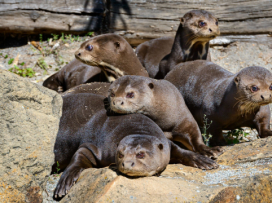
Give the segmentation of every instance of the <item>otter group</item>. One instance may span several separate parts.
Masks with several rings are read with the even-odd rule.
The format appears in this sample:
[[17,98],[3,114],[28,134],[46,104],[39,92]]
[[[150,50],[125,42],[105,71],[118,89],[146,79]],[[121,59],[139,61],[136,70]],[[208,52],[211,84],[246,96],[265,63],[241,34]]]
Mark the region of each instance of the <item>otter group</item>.
[[[220,34],[218,20],[209,12],[202,10],[194,10],[185,14],[181,19],[175,38],[160,38],[148,41],[138,46],[135,53],[125,39],[115,34],[108,34],[97,36],[83,43],[75,55],[75,59],[61,70],[47,79],[43,85],[61,93],[63,100],[63,113],[54,149],[55,157],[55,164],[52,168],[53,171],[57,163],[59,168],[64,171],[58,183],[54,194],[56,198],[64,196],[77,180],[83,169],[94,167],[104,167],[116,162],[118,171],[127,176],[149,176],[161,173],[166,167],[168,163],[178,163],[202,169],[213,169],[219,167],[214,160],[224,152],[220,146],[227,145],[221,130],[231,130],[241,127],[251,127],[257,130],[261,138],[272,135],[270,128],[270,110],[268,104],[272,102],[272,74],[265,68],[256,66],[248,67],[234,74],[211,62],[209,51],[209,41],[213,39]],[[207,133],[212,135],[210,142],[211,147],[205,146],[200,130],[204,124],[204,116],[212,122]]]

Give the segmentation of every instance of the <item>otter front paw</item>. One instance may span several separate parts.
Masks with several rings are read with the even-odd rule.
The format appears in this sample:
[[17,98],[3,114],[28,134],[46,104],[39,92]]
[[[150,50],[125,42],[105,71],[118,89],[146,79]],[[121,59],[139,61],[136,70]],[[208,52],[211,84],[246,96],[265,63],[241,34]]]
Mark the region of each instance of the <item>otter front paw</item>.
[[81,173],[82,169],[78,168],[73,168],[75,169],[69,169],[65,170],[60,179],[58,183],[54,192],[54,198],[56,199],[61,198],[67,194],[71,188],[75,183],[79,177],[80,173]]
[[261,134],[258,135],[262,138],[265,138],[269,136],[272,136],[272,131],[268,129],[264,130],[263,130]]
[[218,146],[216,147],[211,147],[211,148],[205,145],[201,145],[201,146],[197,148],[196,152],[198,152],[200,154],[210,158],[215,159],[222,154],[223,154],[224,150],[223,148]]
[[198,154],[194,154],[189,161],[188,164],[190,166],[202,169],[210,170],[211,169],[215,169],[219,167],[219,165],[213,160],[209,158]]

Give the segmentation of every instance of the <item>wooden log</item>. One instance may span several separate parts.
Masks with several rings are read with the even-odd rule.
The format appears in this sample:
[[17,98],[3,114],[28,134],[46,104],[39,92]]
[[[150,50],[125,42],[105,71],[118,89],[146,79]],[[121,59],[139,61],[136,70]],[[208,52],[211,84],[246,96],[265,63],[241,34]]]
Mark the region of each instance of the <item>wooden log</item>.
[[[111,23],[110,28],[114,31],[124,36],[131,43],[135,45],[149,39],[165,36],[174,36],[179,24],[179,18],[181,17],[187,12],[194,9],[204,9],[213,13],[219,20],[219,24],[222,35],[233,35],[262,34],[266,34],[272,31],[271,20],[272,22],[272,1],[264,0],[230,0],[226,1],[208,0],[155,0],[130,0],[116,1],[111,1],[110,13],[111,17]],[[123,9],[123,1],[127,2],[126,9]]]
[[0,33],[16,33],[35,34],[61,32],[78,34],[89,31],[108,32],[114,32],[123,36],[133,45],[137,45],[147,40],[164,36],[174,36],[179,24],[179,18],[189,11],[195,9],[204,9],[213,13],[219,20],[219,24],[222,35],[246,35],[267,34],[272,32],[272,28],[271,24],[272,18],[272,0],[230,0],[226,1],[212,0],[46,0],[0,0]]
[[79,33],[89,31],[99,31],[103,23],[103,15],[105,10],[105,6],[103,0],[52,0],[48,1],[40,0],[0,0],[0,32],[9,33],[21,33],[34,34],[43,33],[60,32]]

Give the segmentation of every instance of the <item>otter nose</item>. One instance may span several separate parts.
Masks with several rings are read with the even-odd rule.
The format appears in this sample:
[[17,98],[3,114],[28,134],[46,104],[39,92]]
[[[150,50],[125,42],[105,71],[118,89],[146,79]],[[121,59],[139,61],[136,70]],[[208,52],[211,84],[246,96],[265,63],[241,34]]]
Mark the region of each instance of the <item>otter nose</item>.
[[265,101],[263,100],[267,100],[271,99],[271,94],[266,94],[268,95],[261,95],[262,100]]
[[77,55],[80,56],[81,56],[81,55],[80,51]]
[[113,101],[113,105],[123,105],[124,103],[125,102],[121,99],[117,99],[119,98],[115,99],[115,101]]
[[133,161],[126,161],[128,162],[123,162],[122,165],[124,168],[129,169],[133,168],[135,164]]

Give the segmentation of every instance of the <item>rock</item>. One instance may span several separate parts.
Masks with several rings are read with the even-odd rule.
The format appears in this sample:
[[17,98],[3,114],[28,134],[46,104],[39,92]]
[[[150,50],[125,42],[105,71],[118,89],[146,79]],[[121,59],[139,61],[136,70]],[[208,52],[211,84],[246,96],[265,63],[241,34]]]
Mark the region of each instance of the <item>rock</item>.
[[264,139],[259,139],[253,142],[249,142],[225,147],[226,152],[218,158],[218,162],[220,165],[219,169],[207,171],[185,166],[179,164],[168,165],[167,169],[158,177],[129,178],[121,175],[116,172],[113,167],[98,169],[90,169],[84,170],[76,184],[72,187],[67,196],[62,199],[61,203],[71,202],[75,203],[80,202],[139,202],[209,202],[213,203],[218,202],[270,202],[272,198],[272,137]]
[[58,129],[62,105],[62,98],[55,92],[33,83],[23,78],[4,70],[0,70],[0,141],[0,152],[1,156],[0,163],[0,202],[42,202],[42,193],[45,187],[46,181],[51,171],[51,167],[54,162],[54,156],[53,149]]

